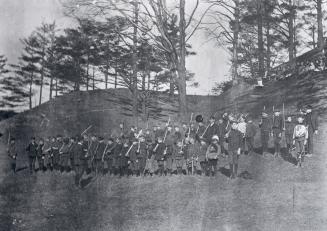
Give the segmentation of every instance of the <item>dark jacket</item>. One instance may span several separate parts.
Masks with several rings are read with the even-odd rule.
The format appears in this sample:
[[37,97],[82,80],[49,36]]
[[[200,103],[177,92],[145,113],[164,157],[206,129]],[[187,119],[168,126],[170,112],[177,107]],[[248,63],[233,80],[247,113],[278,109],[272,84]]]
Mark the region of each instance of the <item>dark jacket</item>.
[[155,160],[162,160],[164,157],[164,153],[166,146],[164,143],[159,143],[159,144],[155,152]]
[[44,144],[40,145],[38,145],[37,148],[37,155],[38,157],[42,157],[44,146]]
[[108,145],[104,158],[104,159],[108,160],[106,159],[113,159],[114,157],[114,148],[115,150],[116,143],[112,143],[111,145]]
[[254,137],[256,135],[257,129],[255,125],[251,122],[248,122],[246,125],[246,130],[245,137],[250,138],[250,137]]
[[241,132],[237,130],[233,129],[232,129],[229,134],[228,139],[227,137],[228,143],[228,151],[232,151],[232,152],[236,151],[240,148],[242,147],[242,143],[243,137]]
[[83,145],[84,144],[80,143],[75,144],[77,143],[73,144],[70,150],[72,160],[73,160],[74,165],[78,166],[81,165],[82,165],[85,154],[85,150],[83,149]]
[[275,116],[273,120],[273,124],[272,127],[275,132],[279,132],[280,133],[282,131],[283,127],[283,118],[280,116]]
[[38,145],[35,143],[31,143],[27,146],[26,151],[28,152],[28,156],[32,157],[36,157],[37,155],[37,149]]
[[99,142],[98,145],[95,155],[94,159],[95,158],[97,160],[101,160],[104,154],[105,149],[107,145],[106,144],[105,142]]
[[262,117],[262,122],[260,123],[260,127],[262,131],[271,131],[272,127],[272,122],[270,118],[268,117]]
[[208,141],[212,141],[211,140],[214,135],[218,135],[218,126],[215,122],[214,124],[210,125],[205,133],[203,137]]
[[312,131],[318,130],[318,117],[317,113],[313,112],[307,114],[305,120],[306,124],[309,128],[309,130],[314,130]]
[[218,125],[218,136],[220,140],[223,140],[224,136],[225,138],[226,130],[226,124],[224,123],[222,123]]
[[16,144],[11,144],[10,142],[8,149],[8,156],[14,159],[18,156],[17,155]]
[[187,156],[186,155],[185,149],[183,148],[181,149],[180,147],[174,146],[173,151],[173,159],[177,160],[186,159]]

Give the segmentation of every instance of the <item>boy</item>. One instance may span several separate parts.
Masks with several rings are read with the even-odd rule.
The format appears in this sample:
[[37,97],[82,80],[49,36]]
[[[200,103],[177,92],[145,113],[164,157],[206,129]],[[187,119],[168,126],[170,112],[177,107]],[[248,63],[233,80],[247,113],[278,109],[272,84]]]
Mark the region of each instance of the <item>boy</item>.
[[123,143],[120,154],[119,155],[119,169],[120,177],[124,176],[125,175],[129,176],[128,167],[130,161],[129,160],[129,152],[130,146],[128,140],[127,140]]
[[57,137],[52,144],[52,148],[53,162],[53,166],[55,170],[59,170],[60,159],[60,155],[59,150],[62,146],[62,137],[59,135],[57,135]]
[[201,169],[201,175],[205,175],[207,171],[207,167],[206,154],[208,147],[207,143],[206,143],[205,139],[201,139],[200,144],[200,149],[198,155],[198,160],[197,160],[200,165],[200,168],[198,169]]
[[69,168],[70,151],[69,153],[70,146],[70,139],[66,137],[63,140],[63,144],[59,151],[60,155],[60,170],[63,174],[64,171],[67,171],[68,173]]
[[257,130],[256,126],[253,123],[252,118],[248,117],[246,126],[245,139],[246,144],[248,149],[248,154],[252,154],[250,153],[254,151],[254,140]]
[[102,157],[102,161],[107,163],[107,166],[109,174],[114,174],[113,167],[114,159],[113,152],[115,148],[115,144],[113,138],[109,138],[108,140],[107,147],[106,151],[105,151],[103,156]]
[[218,135],[218,126],[215,122],[215,117],[213,116],[211,116],[209,120],[209,124],[206,130],[202,136],[204,138],[205,138],[209,143],[214,135]]
[[45,171],[44,158],[44,154],[43,156],[44,150],[44,142],[42,138],[39,141],[39,143],[37,147],[37,160],[39,164],[39,169],[43,170],[44,171]]
[[138,168],[139,166],[138,170],[137,175],[143,175],[145,168],[147,157],[147,152],[148,150],[145,138],[144,136],[140,136],[139,138],[139,142],[138,147],[136,151],[137,156]]
[[[83,144],[83,138],[80,136],[76,137],[72,137],[71,139],[74,144],[76,144],[76,145],[73,145],[71,150],[71,156],[73,164],[73,168],[75,172],[75,185],[78,186],[80,185],[80,182],[83,175],[84,171],[86,171],[85,166],[85,155],[87,150],[84,149]],[[77,145],[76,142],[76,140],[77,141]]]
[[264,157],[267,153],[268,155],[268,143],[272,125],[271,120],[266,112],[262,112],[262,117],[260,122],[259,125],[261,133],[261,139],[262,153]]
[[219,143],[219,137],[215,135],[212,138],[211,144],[209,146],[206,153],[206,158],[208,162],[208,167],[207,171],[208,171],[207,175],[210,176],[215,176],[217,172],[217,169],[218,157],[221,153],[221,149]]
[[94,161],[94,163],[96,175],[100,172],[103,171],[103,156],[106,150],[105,150],[107,147],[107,145],[104,141],[104,139],[101,135],[99,138],[99,142],[97,148],[95,152]]
[[155,156],[155,160],[157,161],[158,171],[159,176],[162,176],[164,173],[164,154],[166,147],[165,143],[163,143],[163,139],[162,137],[158,137],[158,142],[155,146],[155,147],[153,151]]
[[317,135],[318,133],[318,115],[315,111],[311,110],[313,109],[311,105],[309,105],[306,110],[305,121],[305,123],[308,128],[308,140],[307,144],[308,152],[307,156],[310,157],[312,156],[314,150],[313,146],[314,142],[313,141],[314,135]]
[[243,115],[239,118],[239,122],[237,126],[239,131],[241,132],[243,139],[242,144],[241,153],[245,153],[246,149],[245,151],[246,144],[245,143],[245,138],[247,123],[245,121],[245,117]]
[[293,136],[293,145],[295,145],[297,154],[297,166],[300,167],[302,166],[302,162],[304,161],[304,157],[305,145],[307,144],[308,136],[308,131],[307,127],[303,124],[304,119],[301,115],[298,119],[298,124],[295,126]]
[[10,142],[7,150],[8,155],[10,158],[10,162],[11,170],[14,172],[12,173],[16,173],[16,163],[17,153],[15,141],[15,138],[10,138]]
[[273,123],[272,130],[273,128],[274,146],[275,150],[274,157],[279,157],[281,154],[281,141],[283,126],[283,120],[281,116],[280,117],[280,112],[277,108],[274,113]]
[[112,169],[114,175],[118,175],[119,173],[120,163],[120,159],[122,148],[123,147],[122,140],[121,138],[117,138],[116,141],[116,143],[113,149],[113,160]]
[[27,146],[26,150],[28,154],[29,163],[29,167],[30,173],[31,175],[35,170],[35,164],[37,153],[37,148],[38,146],[35,140],[35,137],[32,137],[31,140],[30,144]]
[[178,141],[176,146],[174,147],[173,154],[173,165],[172,167],[173,171],[176,171],[178,175],[182,174],[184,169],[185,170],[187,169],[185,160],[186,158],[185,152],[184,145],[183,141]]
[[191,137],[187,139],[189,142],[187,148],[187,154],[188,170],[188,174],[190,175],[196,173],[200,168],[198,161],[198,156],[200,152],[201,147],[200,143],[196,142],[195,141],[193,137]]
[[293,144],[293,136],[295,125],[292,120],[292,117],[290,116],[288,116],[285,122],[285,137],[288,153],[290,153],[292,144]]
[[231,121],[231,130],[229,133],[227,138],[228,142],[228,150],[230,170],[231,174],[230,173],[230,178],[233,179],[236,177],[237,177],[238,163],[238,159],[240,154],[241,154],[242,140],[243,139],[242,136],[241,132],[237,130],[237,124],[235,121]]

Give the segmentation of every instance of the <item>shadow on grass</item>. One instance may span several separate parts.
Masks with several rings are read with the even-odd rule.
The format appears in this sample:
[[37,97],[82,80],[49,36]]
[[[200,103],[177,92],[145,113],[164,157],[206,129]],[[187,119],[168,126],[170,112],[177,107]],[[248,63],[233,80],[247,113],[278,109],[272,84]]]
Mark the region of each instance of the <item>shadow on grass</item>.
[[246,179],[249,180],[253,179],[252,175],[247,171],[245,171],[241,172],[238,176],[240,178]]
[[224,167],[220,167],[218,171],[227,177],[230,177],[231,173],[230,174],[230,169],[228,169]]
[[82,189],[83,188],[84,188],[91,184],[93,178],[94,177],[90,176],[88,178],[81,180],[80,184]]
[[281,156],[283,160],[288,162],[294,165],[297,165],[297,161],[295,157],[294,157],[289,153],[287,149],[283,148],[281,152]]
[[29,168],[27,167],[29,166],[23,166],[25,167],[21,167],[17,169],[16,168],[16,173],[22,171]]

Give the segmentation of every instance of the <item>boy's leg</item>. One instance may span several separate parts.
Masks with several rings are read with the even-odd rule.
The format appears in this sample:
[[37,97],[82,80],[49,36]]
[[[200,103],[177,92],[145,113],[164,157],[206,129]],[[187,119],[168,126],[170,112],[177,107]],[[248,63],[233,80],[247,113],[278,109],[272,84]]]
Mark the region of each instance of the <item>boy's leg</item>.
[[214,164],[213,167],[213,176],[216,176],[217,172],[217,166],[218,160],[217,159],[213,161],[215,162],[212,164]]

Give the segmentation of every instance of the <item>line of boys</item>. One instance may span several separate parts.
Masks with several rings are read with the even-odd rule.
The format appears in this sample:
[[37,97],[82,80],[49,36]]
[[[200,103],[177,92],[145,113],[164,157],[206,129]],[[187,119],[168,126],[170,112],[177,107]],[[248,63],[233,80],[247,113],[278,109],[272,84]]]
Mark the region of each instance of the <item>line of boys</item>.
[[[36,160],[41,170],[52,169],[64,171],[72,169],[76,171],[76,182],[78,184],[84,172],[89,173],[93,170],[96,174],[106,169],[110,174],[121,175],[165,175],[174,173],[179,174],[192,174],[196,173],[210,175],[215,175],[217,171],[217,164],[220,154],[228,155],[231,173],[230,177],[234,179],[237,175],[239,154],[253,152],[254,144],[254,138],[257,130],[251,118],[242,116],[236,121],[233,116],[225,113],[216,125],[214,116],[209,119],[209,124],[205,126],[201,117],[197,127],[192,123],[188,126],[183,124],[181,131],[177,125],[174,129],[172,125],[168,123],[164,129],[157,126],[152,130],[139,131],[134,126],[128,132],[121,123],[118,132],[114,133],[115,138],[111,138],[106,141],[101,137],[84,135],[70,138],[63,138],[59,136],[36,142],[34,137],[26,149],[28,154],[30,171],[34,172]],[[313,109],[309,108],[305,114],[298,116],[298,125],[294,125],[289,116],[284,124],[279,110],[275,110],[273,118],[269,118],[267,113],[263,112],[260,124],[263,153],[266,156],[268,149],[268,140],[271,132],[274,138],[275,156],[280,156],[282,131],[285,130],[285,138],[289,151],[295,144],[297,151],[298,162],[301,166],[303,159],[304,148],[308,141],[311,133],[316,133],[317,127],[316,115],[310,115]],[[8,153],[12,160],[12,168],[15,172],[17,154],[15,150],[15,140],[12,139],[9,146]],[[305,115],[307,125],[303,125]]]

